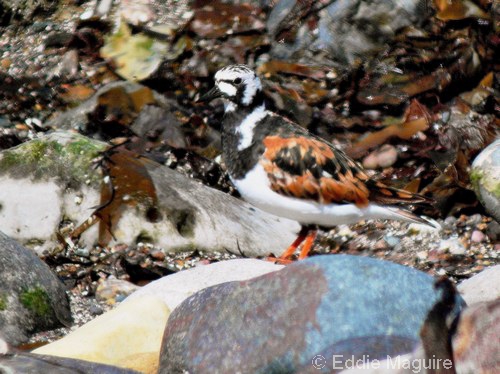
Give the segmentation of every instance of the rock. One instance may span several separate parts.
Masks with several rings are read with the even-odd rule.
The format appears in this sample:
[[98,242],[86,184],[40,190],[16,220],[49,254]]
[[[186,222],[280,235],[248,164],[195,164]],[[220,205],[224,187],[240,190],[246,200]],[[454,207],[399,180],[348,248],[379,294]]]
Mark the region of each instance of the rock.
[[[94,138],[110,139],[118,135],[129,135],[121,133],[113,124],[111,120],[107,120],[106,115],[112,118],[117,115],[120,119],[121,131],[126,131],[129,127],[134,130],[136,135],[146,137],[155,132],[159,140],[164,141],[168,144],[172,144],[172,137],[176,140],[175,145],[183,146],[177,142],[186,140],[181,139],[178,119],[176,119],[174,113],[181,109],[174,100],[169,99],[155,91],[139,84],[125,81],[116,81],[108,84],[99,89],[95,94],[76,107],[59,114],[45,123],[46,128],[77,131]],[[107,125],[111,122],[111,126]]]
[[276,265],[270,262],[254,259],[237,259],[219,262],[208,265],[202,265],[164,277],[148,284],[128,297],[124,302],[125,303],[147,295],[154,296],[160,299],[172,310],[191,295],[203,289],[214,285],[231,281],[250,279],[264,274],[282,269],[284,266],[280,265]]
[[471,237],[470,239],[472,242],[479,243],[483,242],[486,238],[486,235],[480,231],[478,230],[474,230],[471,235]]
[[500,224],[496,221],[492,220],[488,225],[486,231],[486,232],[488,236],[492,242],[500,242]]
[[481,302],[491,301],[500,298],[500,265],[494,266],[484,270],[478,274],[462,282],[458,286],[458,290],[468,305],[470,305]]
[[388,144],[384,144],[381,148],[370,153],[363,161],[363,166],[368,169],[373,169],[390,167],[396,162],[398,157],[398,153],[397,149],[393,146]]
[[450,254],[458,256],[463,255],[466,253],[466,248],[461,244],[457,238],[451,238],[449,239],[444,239],[440,241],[439,248],[438,250],[443,253],[444,252],[448,251]]
[[100,282],[96,290],[96,296],[97,300],[101,300],[106,302],[107,304],[112,305],[116,303],[116,302],[120,302],[135,291],[141,288],[140,287],[132,283],[125,280],[117,279],[111,277]]
[[439,298],[439,293],[434,288],[434,279],[424,273],[400,265],[365,257],[342,255],[314,257],[288,266],[283,270],[240,282],[230,282],[204,289],[186,300],[173,311],[164,334],[160,359],[160,373],[183,372],[206,372],[233,373],[235,368],[244,373],[305,372],[312,369],[311,362],[315,356],[332,357],[336,354],[368,355],[373,359],[411,352],[418,341],[420,328],[429,310]]
[[[33,140],[0,152],[0,225],[6,234],[40,252],[57,244],[56,233],[61,221],[68,219],[78,224],[84,221],[99,203],[99,190],[102,177],[95,171],[93,161],[105,148],[105,144],[73,133],[57,132],[45,137]],[[95,241],[97,234],[97,226],[87,231],[83,236],[83,240]]]
[[[353,64],[359,59],[366,59],[376,51],[384,48],[384,44],[395,37],[397,31],[407,26],[420,24],[426,17],[426,8],[423,4],[423,0],[413,0],[404,2],[393,0],[338,0],[319,12],[319,24],[317,36],[312,37],[308,29],[298,33],[297,38],[293,44],[285,43],[277,43],[272,50],[272,55],[282,59],[291,58],[292,54],[308,48],[312,51],[328,51],[333,59],[347,67]],[[286,16],[278,14],[289,11],[290,13],[295,10],[293,6],[275,6],[269,17],[268,28],[276,34],[275,27],[269,27],[269,23],[275,23]],[[301,3],[286,0],[279,2],[288,4]]]
[[500,140],[499,138],[487,147],[477,156],[472,164],[470,175],[471,182],[479,199],[485,208],[496,220],[500,222]]
[[38,355],[12,349],[0,338],[0,367],[3,373],[17,374],[34,373],[75,374],[91,374],[95,373],[106,374],[133,374],[138,372],[119,368],[107,365],[98,364],[86,361],[43,355]]
[[459,323],[455,334],[452,340],[456,369],[456,373],[497,373],[500,366],[500,345],[498,344],[500,333],[500,299],[498,299],[488,302],[475,304],[471,307],[467,308],[461,313]]
[[[295,222],[270,215],[226,194],[200,184],[165,166],[150,161],[144,163],[144,172],[154,185],[157,204],[154,208],[156,215],[151,217],[151,204],[147,201],[140,201],[135,207],[122,203],[119,218],[113,232],[115,241],[107,244],[119,242],[129,245],[145,240],[169,252],[198,249],[208,251],[227,251],[252,256],[274,254],[279,256],[295,238],[299,225]],[[76,226],[86,221],[96,206],[100,205],[100,193],[102,177],[100,170],[96,170],[94,160],[105,147],[103,143],[70,132],[56,132],[0,153],[0,225],[6,233],[19,241],[37,247],[37,252],[58,245],[56,234],[61,222],[71,221]],[[81,246],[92,246],[98,242],[99,236],[96,224],[81,235]]]
[[164,303],[153,297],[145,296],[120,305],[115,309],[100,316],[76,330],[60,340],[34,350],[35,354],[72,358],[137,370],[143,373],[156,373],[158,366],[158,352],[161,344],[162,334],[170,312]]
[[0,355],[0,367],[10,374],[43,373],[60,374],[92,374],[96,373],[103,374],[139,374],[139,372],[132,370],[122,369],[114,366],[98,364],[86,361],[65,358],[61,358],[50,356],[43,356],[31,354],[23,352]]
[[412,353],[395,357],[388,356],[385,360],[371,360],[369,356],[364,355],[360,360],[347,360],[344,367],[339,367],[336,361],[332,362],[335,366],[329,369],[345,369],[340,372],[344,374],[363,373],[407,374],[414,373],[426,374],[435,373],[456,373],[453,369],[453,354],[450,342],[454,329],[453,324],[459,320],[456,316],[456,306],[457,297],[456,290],[450,281],[445,278],[440,278],[434,283],[435,289],[439,290],[439,298],[427,314],[420,330],[420,342]]
[[49,267],[44,263],[30,250],[25,248],[0,231],[0,334],[10,345],[17,345],[27,341],[28,335],[34,332],[54,329],[62,325],[69,326],[71,322],[71,314],[68,299],[63,285],[51,271]]

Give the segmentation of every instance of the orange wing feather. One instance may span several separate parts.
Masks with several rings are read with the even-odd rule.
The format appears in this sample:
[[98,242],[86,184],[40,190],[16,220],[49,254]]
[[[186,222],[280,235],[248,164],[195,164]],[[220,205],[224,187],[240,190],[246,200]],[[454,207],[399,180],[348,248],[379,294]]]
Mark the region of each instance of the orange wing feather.
[[422,196],[394,188],[370,179],[360,166],[341,151],[329,144],[318,139],[298,135],[293,137],[268,136],[263,140],[265,151],[260,161],[271,182],[271,187],[274,191],[285,195],[303,199],[314,200],[324,204],[331,203],[353,203],[360,207],[365,207],[371,202],[384,204],[415,203],[428,202],[429,199]]
[[369,178],[364,174],[359,174],[355,177],[352,170],[347,168],[344,174],[338,156],[338,151],[316,139],[301,137],[282,138],[275,136],[270,136],[264,139],[265,151],[261,162],[271,181],[271,187],[274,191],[299,198],[317,200],[321,203],[344,202],[354,203],[361,207],[368,205],[369,190],[361,178]]

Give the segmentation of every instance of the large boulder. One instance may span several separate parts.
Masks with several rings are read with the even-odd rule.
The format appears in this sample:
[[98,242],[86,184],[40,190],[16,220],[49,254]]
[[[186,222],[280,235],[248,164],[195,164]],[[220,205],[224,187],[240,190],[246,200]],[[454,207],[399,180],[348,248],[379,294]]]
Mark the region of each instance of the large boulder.
[[[170,317],[164,334],[160,362],[160,373],[192,372],[199,373],[233,373],[236,369],[243,373],[258,373],[305,372],[316,369],[311,366],[313,359],[338,357],[339,360],[366,356],[376,359],[412,352],[418,343],[420,330],[429,312],[441,297],[441,291],[434,288],[434,278],[422,272],[389,262],[359,256],[335,255],[314,257],[291,265],[282,270],[245,281],[225,283],[202,290],[186,300],[174,310]],[[463,301],[457,296],[456,301],[458,310]]]
[[63,285],[51,271],[49,267],[38,258],[35,253],[19,244],[0,231],[0,335],[10,344],[17,345],[26,341],[31,333],[55,328],[64,325],[69,326],[71,322],[71,316],[69,302]]
[[[165,166],[146,160],[142,166],[141,177],[133,183],[149,183],[153,186],[155,198],[154,217],[150,216],[151,206],[149,199],[138,200],[136,205],[128,205],[124,195],[122,204],[117,206],[119,218],[112,229],[113,239],[109,244],[118,242],[131,245],[145,240],[162,248],[168,252],[183,251],[196,249],[210,251],[227,251],[252,256],[274,254],[278,255],[292,242],[299,227],[297,223],[270,215],[224,193],[205,186]],[[62,222],[78,225],[86,221],[97,206],[106,205],[107,201],[99,201],[103,176],[94,159],[105,149],[105,144],[71,132],[58,131],[4,151],[0,153],[0,226],[9,235],[23,243],[41,251],[56,244],[59,237],[57,232]],[[82,234],[82,245],[91,246],[98,242],[99,234],[96,225]],[[132,184],[128,187],[134,191],[136,187]],[[131,163],[123,162],[124,169]]]

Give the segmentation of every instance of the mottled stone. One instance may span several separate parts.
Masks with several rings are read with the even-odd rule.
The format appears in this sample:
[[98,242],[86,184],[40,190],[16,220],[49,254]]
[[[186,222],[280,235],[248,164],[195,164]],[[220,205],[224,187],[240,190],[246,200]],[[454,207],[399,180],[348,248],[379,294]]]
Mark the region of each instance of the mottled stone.
[[491,300],[500,299],[500,265],[496,265],[484,270],[472,277],[462,282],[458,285],[458,290],[468,305],[471,305],[480,302],[493,301]]
[[338,354],[344,357],[369,355],[372,359],[412,352],[419,339],[419,331],[426,316],[440,295],[434,288],[434,279],[422,272],[396,264],[364,257],[341,255],[314,257],[288,266],[281,271],[268,274],[247,281],[227,283],[205,289],[192,296],[175,309],[170,318],[164,335],[160,361],[160,373],[176,373],[184,370],[195,373],[274,373],[315,371],[310,362],[317,355],[331,357]]
[[479,199],[485,208],[496,220],[500,222],[500,139],[497,140],[484,149],[475,159],[472,165],[470,177],[472,183]]
[[[155,205],[153,210],[148,198],[138,199],[137,205],[124,203],[116,211],[117,223],[112,227],[114,240],[109,245],[120,243],[134,245],[144,239],[168,252],[191,251],[195,249],[213,252],[242,253],[247,256],[266,256],[272,253],[279,256],[295,238],[300,227],[297,222],[271,215],[225,193],[208,187],[182,174],[163,165],[150,161],[144,163],[144,174],[154,188]],[[97,206],[101,205],[100,193],[103,176],[100,168],[95,168],[95,160],[105,148],[105,144],[72,132],[58,131],[0,152],[0,226],[6,234],[41,253],[59,244],[57,237],[62,223],[73,222],[76,227],[86,221]],[[100,241],[97,223],[85,231],[80,238],[81,245],[88,248]],[[156,212],[155,219],[150,215],[152,211]],[[137,190],[139,183],[135,181]]]
[[476,374],[497,373],[500,366],[500,299],[484,303],[476,304],[464,310],[460,317],[460,321],[452,341],[454,356],[456,364],[457,373],[472,373]]
[[0,334],[10,345],[17,345],[24,342],[28,339],[28,335],[34,332],[48,330],[64,325],[69,326],[71,322],[71,316],[68,299],[63,285],[51,271],[49,267],[38,258],[35,253],[19,244],[0,231]]

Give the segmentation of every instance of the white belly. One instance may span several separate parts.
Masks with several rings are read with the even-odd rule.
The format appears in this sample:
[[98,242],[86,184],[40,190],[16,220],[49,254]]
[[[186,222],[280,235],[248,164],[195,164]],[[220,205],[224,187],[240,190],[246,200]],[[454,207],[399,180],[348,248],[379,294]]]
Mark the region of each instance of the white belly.
[[397,213],[397,209],[389,207],[384,207],[374,204],[370,204],[364,208],[360,208],[353,204],[320,204],[310,200],[306,200],[285,196],[274,192],[270,187],[270,183],[266,173],[261,165],[257,164],[243,179],[232,180],[237,189],[244,199],[259,208],[269,213],[297,221],[303,224],[316,224],[329,227],[344,224],[354,223],[364,219],[393,219],[397,220],[412,221]]

